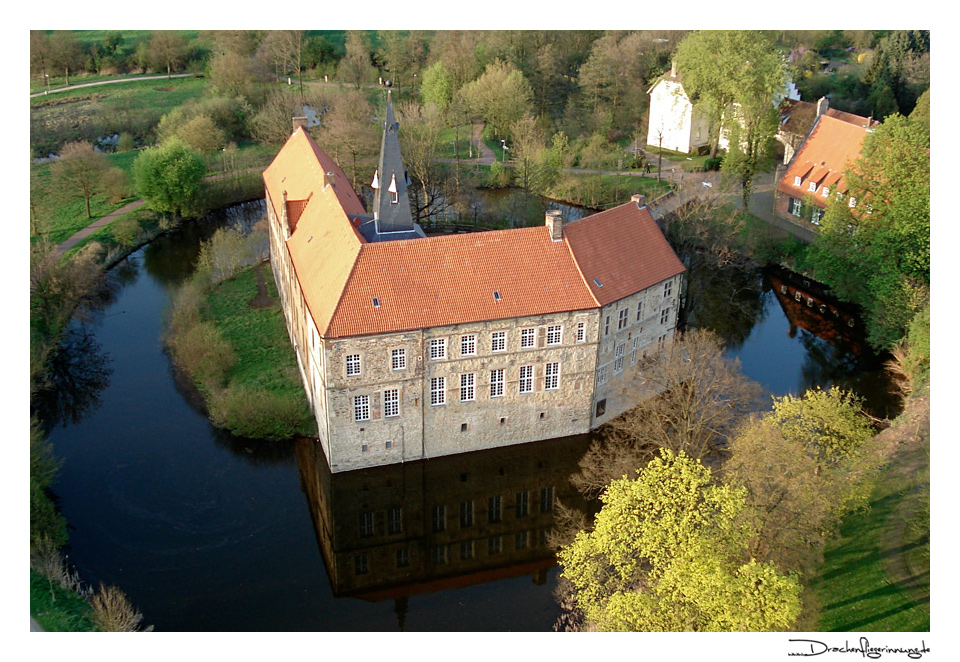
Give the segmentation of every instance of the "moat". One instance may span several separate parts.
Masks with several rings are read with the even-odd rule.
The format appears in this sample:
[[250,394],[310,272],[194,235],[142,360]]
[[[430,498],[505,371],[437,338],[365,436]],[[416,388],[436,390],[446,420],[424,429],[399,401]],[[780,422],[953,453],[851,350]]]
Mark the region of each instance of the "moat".
[[[158,631],[289,630],[360,631],[550,631],[559,612],[552,595],[558,572],[545,540],[552,524],[551,497],[578,504],[567,480],[591,440],[583,436],[332,475],[313,441],[263,442],[235,437],[210,426],[191,388],[180,381],[161,345],[163,316],[173,291],[190,275],[200,240],[213,233],[213,224],[192,224],[143,248],[112,270],[98,308],[78,317],[67,336],[53,375],[59,387],[43,406],[54,448],[64,462],[55,490],[70,527],[69,559],[85,582],[117,584]],[[892,415],[893,400],[879,363],[856,338],[856,320],[805,293],[796,300],[798,283],[783,281],[783,274],[734,269],[722,274],[691,274],[689,325],[711,327],[723,336],[748,375],[777,395],[833,384],[858,391],[876,415]],[[263,207],[252,203],[227,211],[220,222],[257,218]]]

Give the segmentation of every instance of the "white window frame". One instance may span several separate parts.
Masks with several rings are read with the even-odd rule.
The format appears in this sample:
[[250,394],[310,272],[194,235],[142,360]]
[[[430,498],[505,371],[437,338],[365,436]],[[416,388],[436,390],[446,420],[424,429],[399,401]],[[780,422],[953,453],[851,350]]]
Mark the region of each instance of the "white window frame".
[[848,201],[848,207],[851,208],[855,208],[856,206],[856,198],[852,196],[851,196]]
[[473,356],[477,354],[476,338],[476,334],[469,334],[461,337],[461,356]]
[[533,387],[534,365],[528,365],[526,366],[520,366],[519,373],[519,393],[524,394],[533,392]]
[[555,390],[559,388],[560,362],[554,362],[552,363],[547,363],[545,370],[545,390]]
[[576,341],[579,343],[585,342],[585,322],[579,322],[577,326],[577,330]]
[[605,384],[607,380],[607,373],[606,366],[601,366],[598,370],[597,384]]
[[441,360],[446,358],[446,338],[438,338],[436,339],[431,339],[429,347],[430,355],[430,360]]
[[370,420],[370,395],[359,395],[353,397],[354,417],[354,421],[357,422],[366,421]]
[[620,330],[626,327],[627,323],[628,314],[628,310],[625,308],[618,311],[618,318],[617,329]]
[[619,343],[615,348],[614,374],[622,372],[623,368],[623,360],[625,343]]
[[362,367],[361,358],[361,354],[351,354],[346,356],[346,373],[347,377],[356,376],[360,375]]
[[431,406],[438,406],[445,405],[446,388],[445,383],[445,377],[432,377],[430,383],[430,396]]
[[383,392],[383,398],[384,418],[399,416],[399,389],[388,389]]
[[493,332],[491,338],[491,352],[501,352],[506,350],[506,331],[499,331],[497,332]]
[[504,395],[505,369],[496,369],[491,370],[490,387],[490,397],[501,397]]
[[406,369],[406,350],[401,348],[402,349],[393,349],[391,353],[391,365],[393,371],[397,371]]
[[460,402],[475,401],[476,397],[475,388],[475,373],[462,373],[460,376]]
[[548,345],[558,345],[562,344],[562,325],[554,325],[547,328],[546,343]]
[[816,182],[812,180],[809,184],[808,189],[809,192],[816,192],[817,186]]
[[521,339],[520,348],[531,348],[535,347],[536,341],[536,328],[526,328],[521,330]]
[[789,213],[796,217],[801,217],[802,213],[802,207],[803,205],[801,199],[790,197],[790,206]]
[[824,197],[828,197],[830,192],[830,188],[828,187],[823,187],[822,192],[822,196]]
[[823,217],[825,212],[820,207],[814,206],[812,211],[811,218],[811,222],[815,225],[820,225],[820,221]]
[[798,188],[802,186],[802,178],[799,176],[795,176],[794,181],[794,186],[798,187]]

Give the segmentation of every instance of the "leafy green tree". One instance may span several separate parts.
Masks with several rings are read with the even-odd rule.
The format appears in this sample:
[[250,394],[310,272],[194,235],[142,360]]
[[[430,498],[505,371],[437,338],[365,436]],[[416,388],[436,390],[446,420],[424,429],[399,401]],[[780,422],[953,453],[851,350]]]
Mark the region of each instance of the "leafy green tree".
[[105,155],[95,150],[91,144],[83,142],[73,142],[65,145],[60,153],[60,158],[51,165],[51,175],[55,184],[68,194],[84,199],[87,218],[91,218],[90,201],[93,196],[104,190],[104,178],[110,167]]
[[807,573],[814,570],[820,560],[826,538],[849,510],[862,504],[870,491],[873,461],[864,451],[873,434],[869,420],[862,414],[859,399],[837,388],[826,391],[810,390],[802,397],[787,396],[775,399],[772,411],[745,424],[730,443],[730,456],[724,464],[724,481],[745,488],[750,509],[745,512],[756,533],[749,550],[758,560],[775,562],[782,569]]
[[481,77],[462,87],[461,94],[473,112],[485,121],[490,135],[500,138],[510,138],[509,128],[512,124],[531,112],[532,104],[532,91],[522,72],[513,65],[500,60],[488,65]]
[[[710,115],[713,128],[711,156],[715,156],[720,135],[740,120],[747,125],[758,124],[749,132],[753,134],[763,126],[757,119],[773,106],[776,95],[784,90],[786,68],[783,59],[766,36],[760,31],[711,31],[692,32],[679,44],[676,54],[677,64],[685,91]],[[765,142],[757,135],[757,144],[761,146]],[[739,108],[739,114],[733,111],[735,103]],[[748,136],[740,135],[741,141]]]
[[209,116],[200,114],[194,117],[183,124],[178,130],[176,135],[186,144],[201,153],[208,155],[224,147],[226,143],[226,137],[223,131],[219,129],[215,123]]
[[258,101],[261,97],[258,87],[261,77],[254,60],[250,57],[231,52],[214,56],[209,65],[209,75],[215,91],[220,95],[226,97],[241,97],[251,103]]
[[746,554],[746,546],[754,532],[742,523],[741,515],[746,506],[745,490],[711,482],[710,470],[684,454],[664,450],[635,477],[615,480],[601,497],[603,504],[591,533],[580,532],[569,546],[558,553],[563,579],[569,583],[574,605],[582,612],[588,628],[617,631],[754,631],[790,629],[801,609],[799,580],[782,574],[771,563],[760,563]]
[[869,341],[877,349],[889,349],[902,337],[907,325],[929,296],[930,274],[930,178],[929,135],[925,123],[896,114],[889,117],[865,138],[860,156],[847,171],[848,199],[831,199],[821,223],[821,228],[808,255],[815,275],[833,288],[837,295],[864,307]]
[[178,31],[170,30],[158,30],[153,33],[148,48],[150,66],[157,70],[165,69],[169,78],[172,70],[180,68],[185,64],[189,49],[186,37]]
[[438,60],[423,73],[423,80],[421,86],[422,97],[425,104],[434,104],[441,112],[445,112],[450,105],[455,91],[452,78],[446,69],[442,61]]
[[157,147],[146,149],[139,154],[133,164],[134,182],[137,193],[146,200],[149,207],[157,211],[182,216],[192,213],[201,189],[206,168],[203,157],[178,138],[171,138]]

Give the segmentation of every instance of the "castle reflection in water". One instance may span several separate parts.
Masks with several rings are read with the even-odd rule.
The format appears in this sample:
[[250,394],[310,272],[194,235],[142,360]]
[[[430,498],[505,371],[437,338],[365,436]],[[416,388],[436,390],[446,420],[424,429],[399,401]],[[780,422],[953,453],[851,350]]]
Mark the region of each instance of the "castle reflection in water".
[[553,528],[556,501],[585,512],[589,506],[570,484],[569,476],[579,470],[578,463],[593,437],[581,435],[336,474],[330,472],[321,447],[314,440],[303,439],[297,442],[297,458],[302,488],[306,495],[317,539],[335,595],[374,601],[396,599],[530,574],[537,583],[545,582],[547,570],[555,563],[555,554],[546,540]]

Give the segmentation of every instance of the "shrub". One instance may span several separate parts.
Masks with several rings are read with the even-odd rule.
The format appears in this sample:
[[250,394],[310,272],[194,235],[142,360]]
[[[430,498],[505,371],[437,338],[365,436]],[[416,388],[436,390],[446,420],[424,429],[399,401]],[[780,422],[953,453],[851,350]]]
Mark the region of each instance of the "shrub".
[[111,203],[115,204],[130,196],[131,189],[129,179],[124,171],[116,167],[108,169],[104,176],[103,185]]
[[234,354],[232,348],[223,338],[216,326],[212,322],[199,321],[181,332],[169,335],[168,342],[174,363],[192,377],[195,384],[208,391],[212,391],[223,385],[227,374],[234,362]]
[[135,138],[128,131],[120,134],[117,144],[117,150],[120,152],[128,152],[134,150],[136,145],[135,142]]
[[[132,606],[123,592],[114,586],[106,586],[101,583],[98,592],[92,597],[91,602],[93,609],[91,620],[98,630],[105,632],[139,632],[143,615]],[[152,625],[145,630],[152,631]]]
[[263,390],[252,390],[234,385],[231,389],[214,392],[209,401],[210,416],[216,426],[225,428],[238,435],[247,437],[267,439],[287,439],[311,427],[313,421],[304,399],[293,395],[276,394]]

